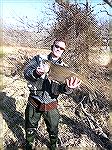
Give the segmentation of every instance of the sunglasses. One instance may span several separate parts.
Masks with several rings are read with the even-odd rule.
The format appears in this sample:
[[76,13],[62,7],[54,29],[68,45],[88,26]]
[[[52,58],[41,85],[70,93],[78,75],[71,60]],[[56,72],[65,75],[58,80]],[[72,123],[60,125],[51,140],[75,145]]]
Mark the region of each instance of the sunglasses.
[[66,50],[62,47],[60,47],[60,46],[55,44],[56,49],[57,48],[60,48],[60,50]]

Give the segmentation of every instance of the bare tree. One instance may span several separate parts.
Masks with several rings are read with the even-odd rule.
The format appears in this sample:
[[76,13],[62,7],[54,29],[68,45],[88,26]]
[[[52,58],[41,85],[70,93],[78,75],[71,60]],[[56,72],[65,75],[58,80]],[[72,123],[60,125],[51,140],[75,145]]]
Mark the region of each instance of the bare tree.
[[112,7],[112,1],[110,0],[102,0],[105,2],[111,7]]
[[5,25],[4,24],[2,31],[3,29],[3,33],[4,41],[3,39],[4,44],[12,45],[16,45],[15,44],[19,46],[32,47],[38,47],[40,43],[43,39],[43,31],[44,27],[43,26],[43,22],[42,20],[38,20],[34,21],[30,20],[27,16],[23,17],[16,16],[15,19],[18,23],[16,26],[12,25],[9,26]]
[[101,27],[99,26],[97,21],[93,13],[94,9],[88,4],[88,1],[86,1],[86,4],[82,3],[80,3],[80,4],[76,2],[73,4],[72,4],[68,1],[55,1],[58,3],[54,3],[52,8],[49,9],[52,10],[56,16],[56,18],[55,22],[50,29],[51,30],[47,30],[49,34],[49,35],[45,41],[46,42],[47,40],[47,43],[53,39],[59,36],[61,36],[65,38],[66,40],[68,52],[64,55],[64,58],[66,62],[70,61],[70,65],[74,66],[77,64],[82,67],[85,68],[86,65],[87,67],[88,62],[89,52],[91,47],[100,45],[101,46],[102,44]]

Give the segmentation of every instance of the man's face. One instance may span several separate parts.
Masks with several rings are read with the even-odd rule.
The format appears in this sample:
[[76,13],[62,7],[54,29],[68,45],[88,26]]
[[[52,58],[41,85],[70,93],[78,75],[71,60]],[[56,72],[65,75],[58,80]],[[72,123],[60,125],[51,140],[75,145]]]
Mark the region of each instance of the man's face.
[[54,56],[58,58],[61,57],[61,56],[65,49],[65,43],[61,41],[56,41],[54,45],[53,44],[53,48],[52,52]]

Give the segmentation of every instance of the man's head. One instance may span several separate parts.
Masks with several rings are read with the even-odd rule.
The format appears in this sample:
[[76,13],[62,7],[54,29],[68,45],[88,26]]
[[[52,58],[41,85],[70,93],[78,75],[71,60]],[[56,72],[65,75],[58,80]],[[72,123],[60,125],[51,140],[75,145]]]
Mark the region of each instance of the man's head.
[[65,45],[66,45],[64,40],[60,38],[56,39],[53,43],[53,44],[51,48],[53,56],[57,58],[60,58],[62,54],[65,50]]

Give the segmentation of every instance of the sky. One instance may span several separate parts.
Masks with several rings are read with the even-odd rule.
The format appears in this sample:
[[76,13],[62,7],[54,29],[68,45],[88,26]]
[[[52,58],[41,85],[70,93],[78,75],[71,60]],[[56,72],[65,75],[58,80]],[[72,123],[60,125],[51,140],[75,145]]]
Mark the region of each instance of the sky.
[[[11,24],[15,25],[18,24],[17,18],[19,17],[25,19],[25,18],[29,18],[29,19],[34,21],[35,20],[38,18],[38,19],[42,19],[42,18],[46,19],[47,18],[43,12],[45,12],[45,10],[48,14],[49,12],[49,10],[45,9],[49,7],[47,6],[52,4],[55,0],[0,0],[1,2],[1,17],[3,20],[4,24]],[[102,0],[88,0],[91,5],[93,6],[97,4],[98,3],[102,2]],[[107,18],[107,17],[106,13],[99,13],[98,19],[99,18]],[[103,6],[98,6],[96,7],[95,8],[95,12],[97,12],[101,9],[105,9],[101,7]],[[106,8],[109,12],[110,11],[110,7],[107,5],[106,4]],[[77,2],[83,2],[81,1],[85,2],[87,0],[77,0]]]
[[1,17],[2,17],[4,22],[10,24],[10,23],[12,24],[16,24],[18,19],[18,17],[23,18],[27,17],[31,20],[36,20],[36,18],[40,19],[44,17],[43,13],[41,12],[46,10],[45,9],[46,5],[50,4],[50,0],[2,0],[1,11]]

